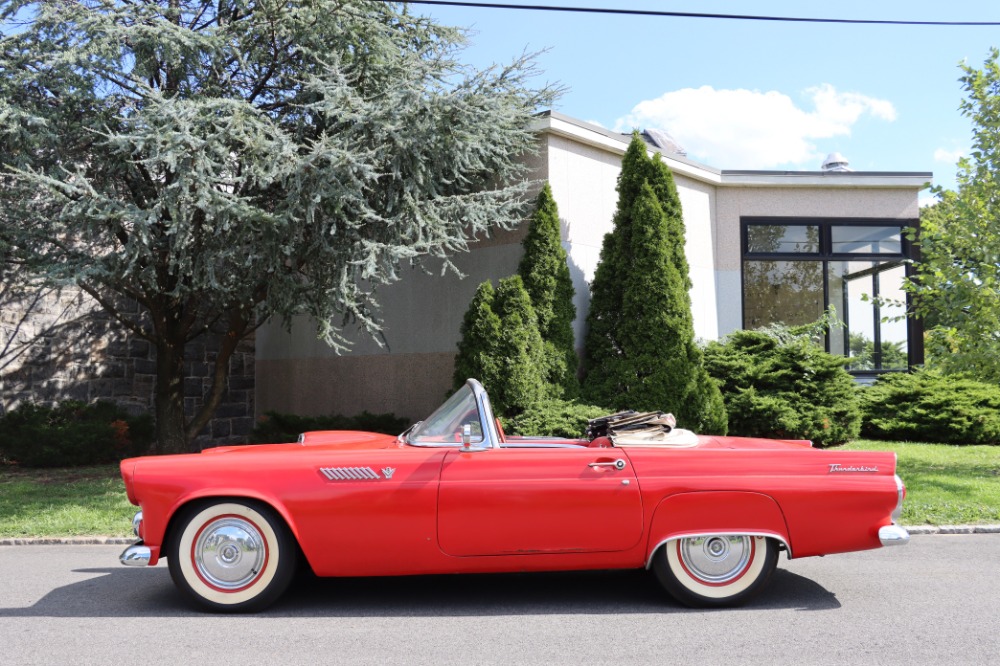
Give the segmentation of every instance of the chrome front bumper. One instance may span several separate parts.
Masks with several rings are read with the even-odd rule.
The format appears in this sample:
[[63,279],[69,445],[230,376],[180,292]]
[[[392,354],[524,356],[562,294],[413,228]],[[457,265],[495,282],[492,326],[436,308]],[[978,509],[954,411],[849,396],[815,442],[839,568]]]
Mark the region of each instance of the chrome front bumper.
[[143,545],[141,538],[141,529],[143,517],[143,513],[140,509],[135,515],[132,521],[132,529],[134,533],[140,540],[123,551],[119,558],[122,565],[139,567],[144,566],[148,566],[151,560],[152,553],[150,548]]
[[125,549],[120,556],[120,563],[127,566],[131,566],[140,567],[149,565],[151,558],[151,550],[140,541]]
[[879,539],[883,547],[888,546],[906,545],[909,542],[910,536],[909,534],[903,527],[896,525],[890,525],[879,528]]

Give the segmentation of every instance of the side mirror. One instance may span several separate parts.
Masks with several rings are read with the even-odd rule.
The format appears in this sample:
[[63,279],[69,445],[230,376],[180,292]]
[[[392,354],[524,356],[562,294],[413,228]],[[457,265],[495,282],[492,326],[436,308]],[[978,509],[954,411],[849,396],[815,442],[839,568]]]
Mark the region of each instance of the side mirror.
[[472,437],[471,428],[471,424],[466,423],[462,427],[462,434],[461,438],[462,442],[462,449],[466,450],[470,449],[471,441]]

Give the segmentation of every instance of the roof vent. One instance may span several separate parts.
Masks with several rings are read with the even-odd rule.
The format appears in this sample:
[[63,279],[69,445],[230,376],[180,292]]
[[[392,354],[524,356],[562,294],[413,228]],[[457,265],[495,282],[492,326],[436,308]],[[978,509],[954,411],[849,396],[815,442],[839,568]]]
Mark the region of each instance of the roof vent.
[[826,157],[822,164],[821,170],[825,172],[850,172],[854,170],[849,168],[849,163],[846,158],[837,152],[833,152]]
[[654,146],[664,152],[677,154],[683,156],[687,154],[683,147],[666,131],[659,129],[646,129],[643,133],[645,139]]

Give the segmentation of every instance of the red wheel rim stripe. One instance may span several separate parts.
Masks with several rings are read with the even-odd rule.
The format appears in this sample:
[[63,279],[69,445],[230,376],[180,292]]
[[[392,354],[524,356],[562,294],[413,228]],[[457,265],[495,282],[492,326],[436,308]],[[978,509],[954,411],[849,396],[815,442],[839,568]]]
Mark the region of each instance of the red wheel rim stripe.
[[[255,522],[244,516],[236,514],[226,514],[214,517],[199,528],[192,541],[191,554],[191,561],[197,576],[207,587],[222,593],[237,593],[245,590],[253,586],[267,568],[269,560],[269,546],[263,532]],[[195,552],[200,536],[207,526],[226,518],[235,518],[246,522],[253,526],[261,537],[264,550],[264,562],[257,574],[245,585],[239,588],[228,589],[219,587],[205,578],[196,563]]]
[[756,539],[750,536],[751,551],[747,563],[743,569],[737,576],[727,581],[719,583],[708,582],[693,574],[688,568],[685,563],[681,553],[681,539],[676,540],[677,558],[682,568],[689,578],[703,585],[711,587],[723,587],[731,585],[741,579],[747,572],[754,563],[756,552]]

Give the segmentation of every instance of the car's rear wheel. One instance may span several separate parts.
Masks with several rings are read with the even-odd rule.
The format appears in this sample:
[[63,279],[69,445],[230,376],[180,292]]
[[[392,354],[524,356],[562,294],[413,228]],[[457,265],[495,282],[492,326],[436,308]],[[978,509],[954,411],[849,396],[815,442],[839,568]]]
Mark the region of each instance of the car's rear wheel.
[[260,503],[241,500],[228,500],[191,506],[178,516],[176,530],[168,548],[168,563],[171,576],[178,588],[199,607],[218,612],[247,612],[260,610],[276,600],[284,591],[292,579],[296,565],[297,554],[294,540],[284,522],[272,509]]
[[757,593],[765,586],[777,565],[778,547],[773,539],[760,536],[734,535],[711,535],[670,540],[656,553],[653,563],[654,572],[662,586],[678,601],[691,607],[718,607],[739,605]]

